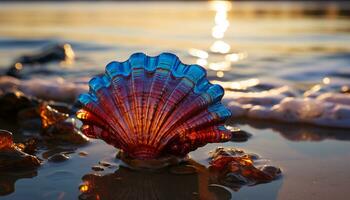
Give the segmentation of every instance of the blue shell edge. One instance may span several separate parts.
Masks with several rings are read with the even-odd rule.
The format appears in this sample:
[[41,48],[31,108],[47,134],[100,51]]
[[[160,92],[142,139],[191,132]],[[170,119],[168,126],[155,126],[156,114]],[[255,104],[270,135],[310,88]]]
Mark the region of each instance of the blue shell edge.
[[[206,70],[202,67],[198,65],[187,65],[181,62],[179,58],[174,54],[165,52],[153,57],[145,55],[144,53],[135,53],[131,55],[129,59],[123,62],[113,61],[106,66],[105,75],[101,76],[95,76],[89,81],[90,93],[80,95],[77,100],[86,105],[91,101],[97,101],[95,94],[99,89],[109,87],[111,80],[116,76],[129,76],[133,68],[138,68],[142,67],[149,72],[153,72],[157,69],[160,68],[171,71],[172,75],[176,77],[185,77],[195,83],[194,92],[197,93],[201,93],[206,92],[213,102],[219,102],[224,94],[224,89],[219,85],[210,83],[206,76]],[[231,115],[230,111],[220,103],[221,107],[215,104],[209,107],[212,111],[218,114],[220,118],[224,119]]]

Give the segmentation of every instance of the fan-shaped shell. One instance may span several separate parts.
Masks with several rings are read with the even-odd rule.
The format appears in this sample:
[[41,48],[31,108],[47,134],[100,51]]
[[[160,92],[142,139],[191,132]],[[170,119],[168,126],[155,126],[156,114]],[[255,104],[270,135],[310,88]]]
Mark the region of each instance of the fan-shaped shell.
[[206,77],[206,70],[197,65],[188,65],[181,63],[177,56],[169,53],[163,53],[155,57],[149,57],[142,53],[135,53],[126,62],[112,62],[108,64],[104,75],[92,78],[89,83],[90,92],[80,95],[79,100],[83,105],[82,109],[78,111],[77,117],[83,121],[82,132],[86,135],[93,138],[99,138],[127,153],[130,157],[140,159],[153,159],[167,154],[178,155],[185,155],[189,152],[208,143],[228,141],[231,137],[230,132],[224,128],[223,123],[232,114],[220,102],[224,92],[222,86],[210,84]]

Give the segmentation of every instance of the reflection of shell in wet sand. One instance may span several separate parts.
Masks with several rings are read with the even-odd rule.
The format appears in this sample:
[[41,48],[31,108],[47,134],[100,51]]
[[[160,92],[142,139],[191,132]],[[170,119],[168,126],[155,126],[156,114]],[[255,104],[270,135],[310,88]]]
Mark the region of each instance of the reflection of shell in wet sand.
[[[133,170],[121,166],[121,167],[113,173],[102,175],[93,173],[91,174],[87,174],[82,177],[83,181],[79,188],[81,193],[78,199],[97,200],[95,199],[112,200],[120,199],[125,200],[136,200],[134,199],[151,200],[157,199],[176,200],[198,199],[205,200],[226,200],[231,199],[231,195],[228,190],[222,191],[215,190],[211,187],[208,187],[209,182],[209,174],[205,167],[191,160],[187,165],[179,165],[172,168],[165,168],[155,171],[145,171]],[[186,172],[185,166],[192,168],[191,173]]]
[[177,56],[169,53],[163,53],[155,57],[150,57],[140,53],[135,53],[126,62],[112,62],[108,64],[104,75],[95,77],[90,81],[90,92],[80,96],[79,100],[83,105],[83,109],[78,111],[77,117],[83,121],[82,132],[90,137],[99,138],[127,153],[131,158],[144,159],[155,159],[168,154],[182,156],[195,149],[208,143],[228,141],[231,137],[230,132],[224,128],[223,123],[232,114],[220,102],[224,92],[221,86],[212,84],[207,80],[205,70],[197,65],[186,65],[180,62]]

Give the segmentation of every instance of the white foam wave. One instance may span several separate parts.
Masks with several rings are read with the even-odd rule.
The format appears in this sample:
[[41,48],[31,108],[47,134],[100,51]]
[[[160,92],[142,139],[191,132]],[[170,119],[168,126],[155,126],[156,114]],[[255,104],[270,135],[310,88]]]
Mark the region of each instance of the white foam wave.
[[297,122],[308,123],[322,126],[326,126],[346,128],[350,128],[350,94],[335,93],[329,92],[321,94],[312,98],[308,97],[301,97],[293,94],[294,90],[287,86],[279,88],[261,92],[237,92],[227,91],[224,98],[224,101],[231,110],[234,117],[243,117],[262,119],[266,119],[289,122]]

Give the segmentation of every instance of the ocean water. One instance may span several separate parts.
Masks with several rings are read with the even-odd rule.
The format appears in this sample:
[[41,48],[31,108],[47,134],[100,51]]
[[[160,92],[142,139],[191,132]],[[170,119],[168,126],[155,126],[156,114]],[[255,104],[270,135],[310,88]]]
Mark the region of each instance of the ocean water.
[[[161,3],[157,2],[147,3],[77,2],[69,3],[4,3],[0,4],[0,69],[4,72],[20,55],[38,52],[47,45],[59,43],[68,43],[72,46],[76,58],[73,62],[63,63],[51,63],[24,70],[25,79],[50,79],[62,77],[68,80],[91,76],[103,72],[105,65],[113,60],[125,60],[134,52],[144,52],[150,55],[156,55],[164,51],[176,53],[183,62],[200,64],[207,69],[209,79],[227,86],[227,91],[256,92],[287,86],[294,96],[304,96],[305,92],[338,93],[350,84],[350,6],[344,3],[322,3],[212,2],[185,3],[181,2]],[[348,199],[350,194],[346,186],[350,184],[350,176],[348,172],[350,165],[349,133],[347,129],[325,128],[301,124],[291,124],[275,122],[269,119],[261,120],[233,120],[229,123],[252,133],[252,138],[243,144],[230,142],[220,145],[228,147],[237,147],[259,154],[271,164],[282,167],[283,177],[271,183],[242,188],[238,191],[229,190],[232,199]],[[84,174],[91,172],[91,167],[101,160],[114,161],[114,149],[99,141],[93,141],[91,145],[80,149],[88,152],[89,156],[83,158],[74,153],[71,160],[60,164],[44,163],[33,178],[17,180],[14,192],[0,199],[76,199],[79,195],[78,188]],[[201,164],[207,165],[207,153],[220,144],[210,144],[191,153],[192,158]],[[143,191],[143,188],[130,187],[132,191]],[[199,180],[193,180],[196,188],[201,184]],[[180,199],[175,191],[168,195]],[[154,187],[155,191],[165,191],[160,187]],[[312,90],[317,85],[322,89]]]

